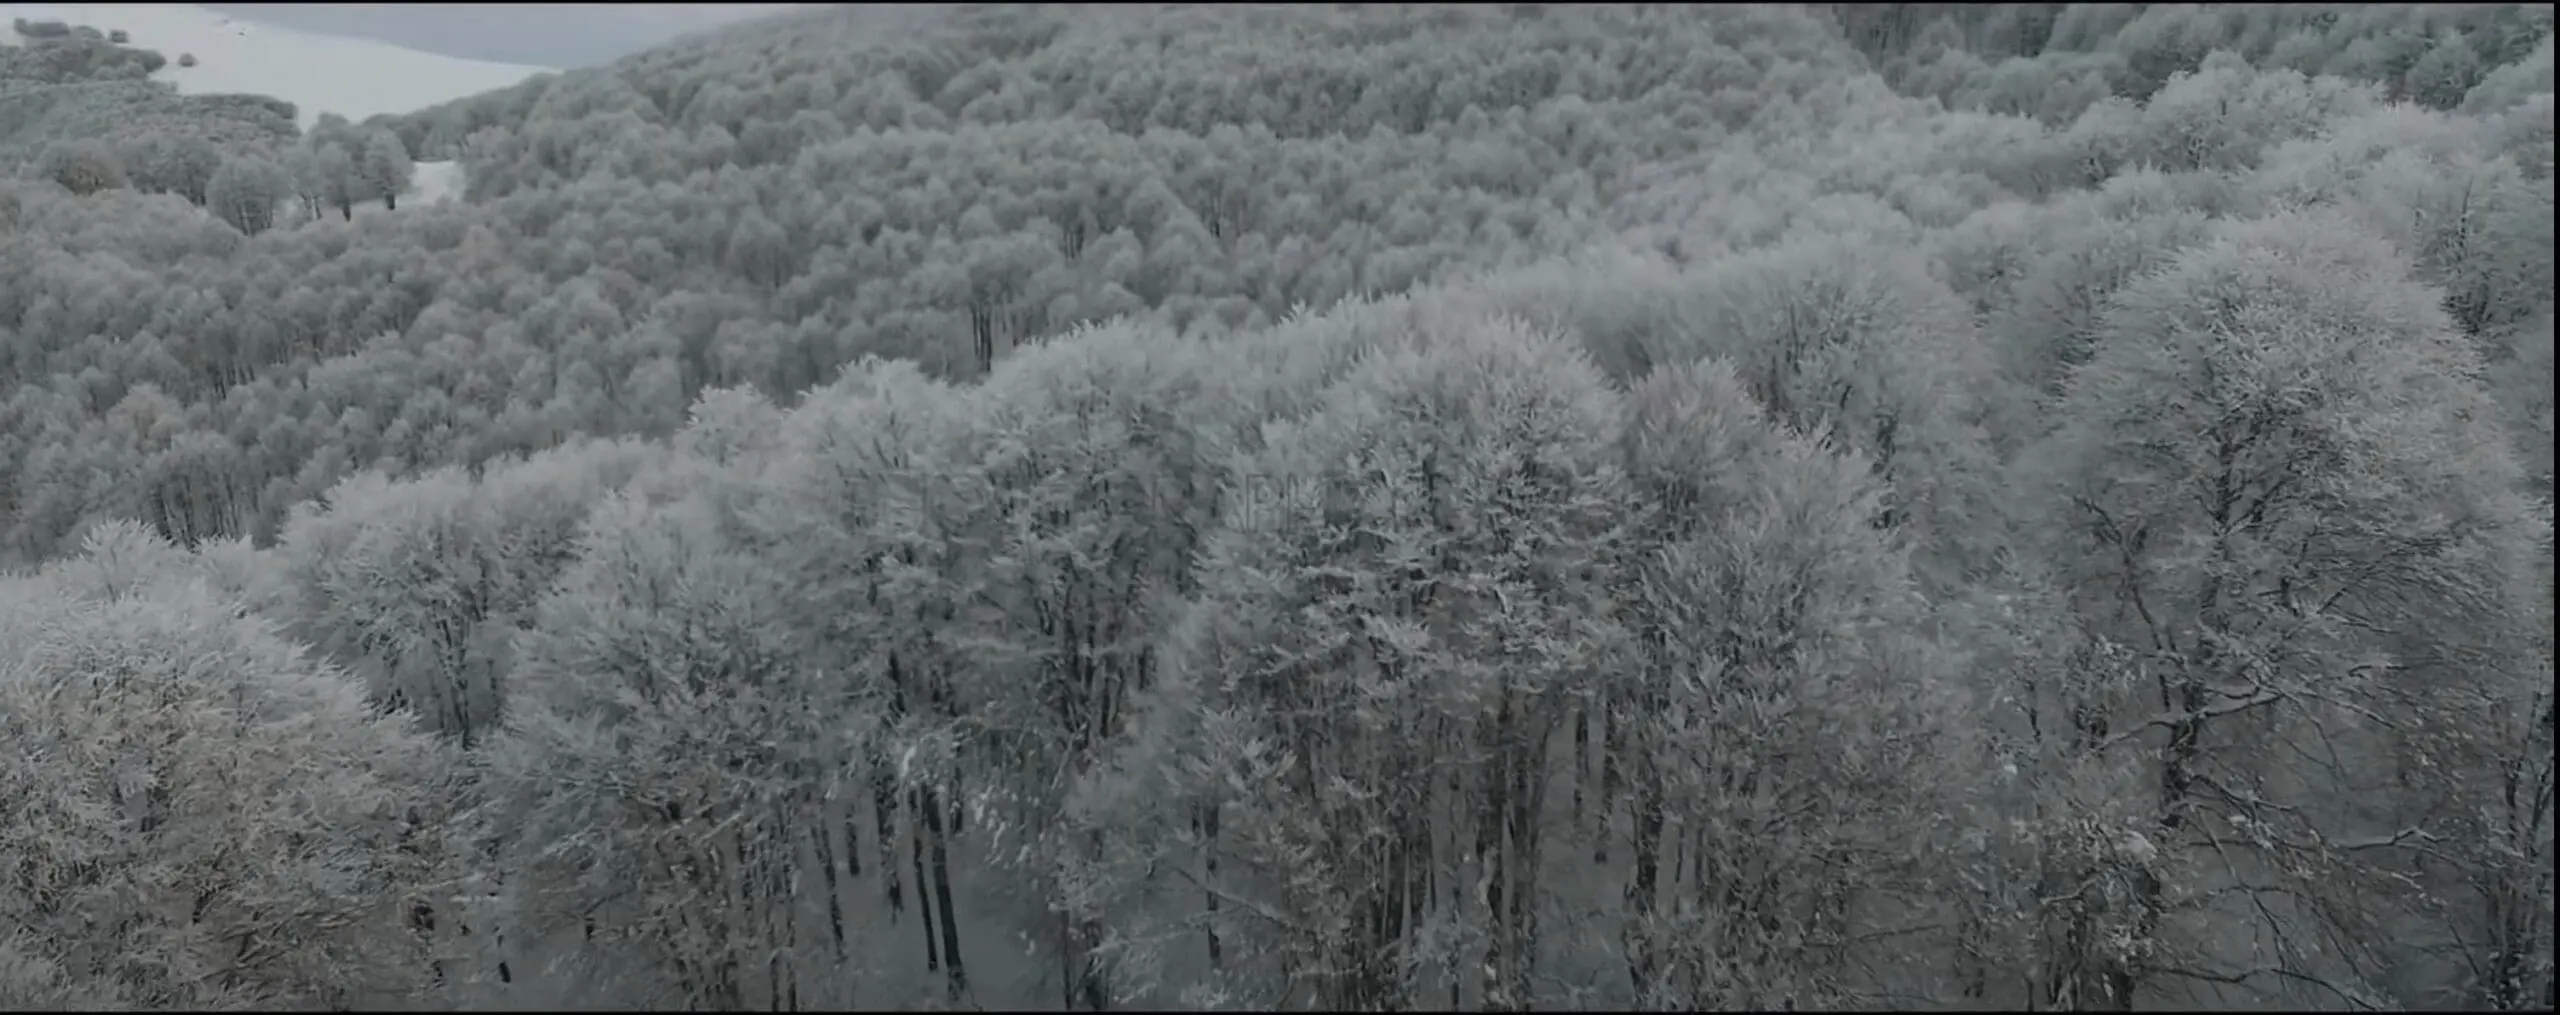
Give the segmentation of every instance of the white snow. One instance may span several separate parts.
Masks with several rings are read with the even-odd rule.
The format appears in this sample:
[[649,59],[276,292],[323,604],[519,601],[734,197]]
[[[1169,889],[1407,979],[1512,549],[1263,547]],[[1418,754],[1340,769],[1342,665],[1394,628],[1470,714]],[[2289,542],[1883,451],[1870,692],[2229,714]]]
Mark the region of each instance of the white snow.
[[[130,33],[128,45],[160,52],[171,62],[153,77],[173,83],[182,94],[239,93],[267,95],[295,103],[305,130],[323,113],[336,113],[356,122],[381,113],[405,113],[461,97],[506,87],[550,68],[469,60],[424,53],[370,40],[323,35],[258,24],[193,5],[163,4],[48,4],[0,3],[0,42],[15,44],[20,41],[5,25],[10,19],[51,20]],[[194,54],[199,65],[183,69],[176,64],[182,54]]]
[[403,197],[403,205],[429,205],[460,199],[463,188],[463,176],[460,164],[454,161],[419,161],[414,164],[413,191]]
[[[154,78],[172,83],[181,94],[259,94],[295,103],[301,127],[308,131],[325,112],[359,122],[375,114],[408,112],[467,96],[510,86],[550,68],[462,59],[414,51],[372,40],[324,35],[253,23],[198,6],[171,4],[46,4],[0,3],[0,43],[15,45],[20,41],[5,25],[17,17],[129,32],[129,46],[158,51],[170,61]],[[462,191],[461,167],[452,161],[419,161],[408,203],[426,205],[458,199]],[[182,54],[193,54],[196,67],[177,66]]]

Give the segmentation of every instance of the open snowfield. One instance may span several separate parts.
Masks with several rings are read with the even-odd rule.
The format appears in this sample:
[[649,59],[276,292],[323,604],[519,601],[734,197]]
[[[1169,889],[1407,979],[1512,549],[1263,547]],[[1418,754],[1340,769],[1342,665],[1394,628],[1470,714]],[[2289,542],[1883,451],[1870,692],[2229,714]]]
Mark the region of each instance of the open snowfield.
[[[326,112],[357,121],[381,113],[400,113],[511,85],[552,68],[454,58],[415,51],[372,40],[318,34],[255,23],[195,5],[161,4],[104,5],[0,3],[0,20],[57,21],[131,33],[128,45],[159,51],[171,62],[153,77],[174,84],[182,94],[261,94],[293,102],[306,131]],[[457,197],[462,189],[460,166],[453,162],[417,162],[413,202],[426,205]],[[195,55],[197,67],[178,67],[181,54]],[[0,32],[0,39],[15,45],[16,34]]]

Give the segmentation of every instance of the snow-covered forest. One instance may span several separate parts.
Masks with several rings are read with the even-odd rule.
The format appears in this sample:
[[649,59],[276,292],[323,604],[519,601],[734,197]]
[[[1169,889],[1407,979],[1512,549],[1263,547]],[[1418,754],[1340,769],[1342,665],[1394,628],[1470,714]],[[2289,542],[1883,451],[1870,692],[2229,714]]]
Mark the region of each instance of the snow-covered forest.
[[[309,120],[278,98],[182,94],[150,76],[174,60],[112,24],[19,23],[0,56],[0,1008],[281,1009],[2529,1009],[2553,1005],[2553,15],[2549,4],[1506,5],[836,7],[792,13],[410,113]],[[413,201],[417,160],[457,164],[455,200]]]

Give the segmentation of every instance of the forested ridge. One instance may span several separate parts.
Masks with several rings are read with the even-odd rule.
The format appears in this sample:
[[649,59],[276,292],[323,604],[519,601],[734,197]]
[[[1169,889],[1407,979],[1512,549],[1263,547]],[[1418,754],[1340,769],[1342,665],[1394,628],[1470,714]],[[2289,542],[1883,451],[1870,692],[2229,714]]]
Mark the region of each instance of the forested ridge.
[[[296,129],[289,103],[176,93],[143,77],[162,59],[104,33],[24,26],[1,58],[0,352],[0,617],[0,1008],[1412,1009],[2159,1008],[2547,1009],[2553,1004],[2553,28],[2549,5],[1547,5],[848,6],[787,14],[406,115]],[[461,201],[408,203],[413,158],[461,163]]]

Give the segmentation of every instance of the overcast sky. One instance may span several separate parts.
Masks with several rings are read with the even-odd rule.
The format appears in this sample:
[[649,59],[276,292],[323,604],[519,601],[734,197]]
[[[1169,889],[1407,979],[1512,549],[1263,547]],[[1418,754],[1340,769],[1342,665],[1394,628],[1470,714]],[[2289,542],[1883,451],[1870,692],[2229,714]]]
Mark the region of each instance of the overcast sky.
[[773,3],[709,4],[403,4],[339,3],[335,4],[205,4],[209,8],[252,20],[305,31],[367,38],[426,52],[472,59],[562,68],[599,64],[661,44],[686,33],[804,5]]

